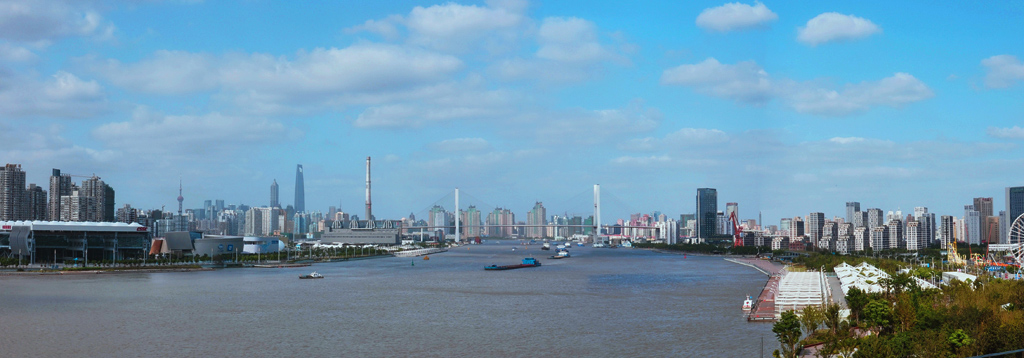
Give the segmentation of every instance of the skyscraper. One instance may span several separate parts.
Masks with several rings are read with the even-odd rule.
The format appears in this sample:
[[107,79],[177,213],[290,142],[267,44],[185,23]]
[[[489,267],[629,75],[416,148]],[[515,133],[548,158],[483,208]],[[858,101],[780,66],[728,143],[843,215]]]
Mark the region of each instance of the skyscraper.
[[704,239],[710,238],[716,234],[717,218],[717,190],[713,188],[698,188],[696,199],[696,218],[697,222],[696,231],[696,237]]
[[855,217],[855,213],[860,211],[860,202],[846,202],[846,222],[850,223],[854,223],[856,219]]
[[55,221],[60,221],[61,211],[61,196],[70,196],[72,193],[72,184],[71,177],[66,174],[62,175],[59,169],[54,168],[52,171],[52,175],[50,178],[50,182],[48,216],[48,220]]
[[989,222],[988,218],[993,216],[993,198],[989,197],[980,197],[973,199],[974,208],[979,212],[979,216],[981,241],[988,242],[997,240],[995,232],[989,230],[988,223]]
[[[1010,228],[1015,220],[1022,214],[1024,214],[1024,186],[1018,187],[1010,187],[1006,188],[1006,227]],[[1012,243],[1004,239],[1002,242],[1007,243]]]
[[970,244],[981,244],[981,227],[980,212],[972,205],[965,205],[964,210],[965,210],[964,221],[964,230],[965,236],[962,240]]
[[740,220],[738,210],[738,203],[731,202],[726,204],[726,209],[724,214],[725,216],[725,220],[728,221],[725,226],[725,230],[723,233],[727,234],[732,235],[734,234],[734,230],[730,220],[734,212],[736,215],[737,222]]
[[29,206],[28,216],[25,220],[42,221],[48,220],[47,199],[47,192],[35,184],[30,184],[26,193],[26,199]]
[[[305,212],[304,180],[303,173],[303,168],[301,164],[298,164],[296,172],[295,189],[295,201],[294,210],[297,212]],[[368,217],[366,220],[371,220],[373,219]]]
[[[111,188],[108,192],[108,185],[98,177],[94,176],[92,178],[82,181],[82,183],[79,195],[93,198],[93,202],[90,206],[83,221],[105,222],[114,220],[113,204],[114,198],[112,197],[113,191]],[[108,218],[107,212],[109,207],[110,214]]]
[[817,245],[822,237],[825,220],[825,215],[821,212],[814,212],[809,214],[808,219],[806,223],[806,232],[811,241],[812,244]]
[[543,238],[545,235],[545,228],[540,226],[546,225],[546,209],[541,202],[536,202],[534,207],[528,212],[527,220],[527,224],[535,227],[529,227],[527,230],[527,237],[532,238]]
[[867,225],[868,229],[883,225],[884,225],[883,216],[881,209],[876,208],[872,208],[867,210],[868,216]]
[[270,188],[270,207],[275,208],[280,207],[279,198],[279,187],[275,178]]
[[29,206],[26,200],[26,174],[21,168],[20,164],[8,164],[4,167],[0,168],[0,220],[13,221],[27,219]]

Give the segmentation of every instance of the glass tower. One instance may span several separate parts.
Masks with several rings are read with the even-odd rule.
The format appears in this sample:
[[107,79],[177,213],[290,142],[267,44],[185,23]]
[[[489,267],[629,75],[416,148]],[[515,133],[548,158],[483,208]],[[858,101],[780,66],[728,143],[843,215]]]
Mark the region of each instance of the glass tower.
[[717,190],[713,188],[698,188],[696,200],[696,237],[705,239],[710,238],[716,234],[717,214]]
[[295,201],[294,210],[297,212],[305,212],[305,205],[303,169],[302,165],[298,163],[297,167],[295,185]]

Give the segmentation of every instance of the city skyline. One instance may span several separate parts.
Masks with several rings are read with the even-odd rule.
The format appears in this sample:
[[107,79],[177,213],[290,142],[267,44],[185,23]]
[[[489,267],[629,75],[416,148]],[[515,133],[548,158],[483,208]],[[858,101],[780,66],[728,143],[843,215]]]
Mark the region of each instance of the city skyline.
[[[975,197],[992,197],[995,211],[1006,206],[1003,188],[1018,186],[1022,160],[1024,75],[1019,4],[960,5],[907,2],[896,8],[868,4],[826,3],[805,4],[701,2],[645,5],[494,2],[392,2],[354,6],[324,3],[315,9],[284,4],[220,2],[112,3],[35,1],[0,23],[0,78],[11,84],[0,91],[0,157],[23,166],[28,182],[46,189],[51,168],[78,175],[97,174],[117,190],[117,203],[140,208],[174,207],[180,176],[187,208],[196,208],[207,199],[266,206],[267,185],[276,178],[285,189],[278,201],[292,204],[290,170],[302,164],[307,209],[324,211],[340,202],[346,212],[362,211],[363,157],[374,156],[375,215],[395,219],[431,205],[456,187],[523,216],[535,202],[557,203],[596,184],[628,202],[630,208],[603,216],[618,219],[635,212],[692,213],[695,188],[717,188],[719,205],[738,202],[742,220],[763,212],[766,222],[816,212],[845,217],[845,201],[887,211],[925,206],[938,215],[962,215]],[[18,26],[21,20],[41,24],[33,27]]]

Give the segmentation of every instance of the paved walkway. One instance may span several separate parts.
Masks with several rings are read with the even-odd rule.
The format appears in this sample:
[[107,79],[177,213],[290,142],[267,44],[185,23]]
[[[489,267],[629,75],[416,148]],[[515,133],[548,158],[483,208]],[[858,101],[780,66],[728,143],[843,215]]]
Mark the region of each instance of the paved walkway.
[[831,289],[832,301],[840,305],[844,309],[848,308],[847,303],[845,300],[845,296],[842,291],[840,281],[838,277],[834,277],[830,276],[828,279],[828,283]]

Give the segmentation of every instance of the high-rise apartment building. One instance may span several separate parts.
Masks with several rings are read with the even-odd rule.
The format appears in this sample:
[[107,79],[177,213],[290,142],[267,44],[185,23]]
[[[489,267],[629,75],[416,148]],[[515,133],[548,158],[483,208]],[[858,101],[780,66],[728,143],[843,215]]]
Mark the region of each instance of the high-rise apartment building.
[[48,220],[47,199],[47,192],[35,184],[30,184],[26,192],[26,200],[28,204],[28,215],[24,220],[40,221],[44,221]]
[[85,195],[85,193],[79,189],[74,187],[71,195],[61,197],[60,208],[61,208],[60,221],[84,222],[93,220],[97,211],[96,199],[94,197]]
[[113,189],[99,178],[95,176],[83,181],[81,186],[79,195],[84,196],[92,197],[94,201],[85,221],[104,222],[114,222],[114,204]]
[[855,213],[860,212],[860,202],[846,202],[846,222],[850,223],[854,223],[856,218],[855,217]]
[[906,250],[915,251],[927,247],[927,242],[921,222],[913,221],[906,224]]
[[49,212],[48,219],[52,221],[60,221],[61,211],[61,197],[66,196],[70,196],[72,192],[72,181],[70,176],[66,174],[62,175],[59,169],[54,168],[52,171],[52,176],[50,177],[49,206],[48,208]]
[[884,225],[884,221],[883,214],[882,210],[878,208],[871,208],[867,210],[868,215],[867,216],[867,227],[870,229],[879,226]]
[[980,240],[987,243],[998,240],[995,236],[997,232],[988,229],[988,218],[993,216],[993,197],[980,197],[973,199],[973,207],[979,212],[980,232]]
[[944,215],[940,217],[940,228],[939,232],[941,243],[941,247],[945,248],[946,243],[952,241],[954,236],[954,217],[949,215]]
[[[1017,187],[1006,187],[1006,223],[1008,228],[1012,227],[1013,223],[1020,215],[1024,214],[1024,186]],[[1009,243],[1008,241],[1004,240],[1002,241]]]
[[[297,212],[304,212],[305,210],[304,180],[303,171],[303,166],[298,163],[296,172],[295,189],[295,201],[294,210]],[[364,220],[372,220],[374,219],[369,217]]]
[[541,226],[546,225],[546,209],[541,202],[536,202],[534,207],[528,212],[527,223],[530,227],[527,228],[527,237],[532,238],[543,238],[545,235],[545,228]]
[[26,197],[26,178],[25,173],[21,168],[20,164],[8,164],[4,167],[0,168],[0,221],[15,221],[27,219],[29,215]]
[[738,222],[739,218],[738,207],[738,203],[731,202],[726,204],[725,217],[726,223],[724,226],[725,231],[723,232],[724,234],[733,235],[734,231],[733,226],[731,222],[732,215],[735,214]]
[[808,215],[806,226],[806,230],[807,234],[810,239],[812,244],[817,244],[823,235],[823,227],[825,222],[825,218],[824,213],[820,212],[813,212]]
[[270,188],[270,207],[275,208],[280,208],[279,197],[279,186],[275,178]]
[[466,238],[478,237],[482,235],[481,230],[481,213],[474,205],[470,205],[466,210],[462,212],[462,224],[461,228],[463,231]]
[[875,251],[879,251],[889,249],[890,245],[890,240],[889,235],[891,231],[889,229],[886,225],[880,225],[874,227],[870,229],[870,247]]
[[980,244],[982,240],[981,233],[981,227],[980,212],[976,209],[974,205],[965,205],[964,210],[965,210],[964,221],[964,236],[963,241],[975,245]]
[[713,188],[698,188],[696,199],[696,219],[697,221],[696,234],[697,238],[706,239],[716,235],[717,219],[717,190]]

